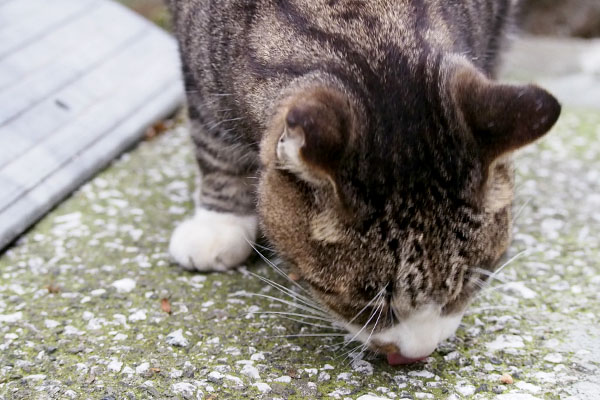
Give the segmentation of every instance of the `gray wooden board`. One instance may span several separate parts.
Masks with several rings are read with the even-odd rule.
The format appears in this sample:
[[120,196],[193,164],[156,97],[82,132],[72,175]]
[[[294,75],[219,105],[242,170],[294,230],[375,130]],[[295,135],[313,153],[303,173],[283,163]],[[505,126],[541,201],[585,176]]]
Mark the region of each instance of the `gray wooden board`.
[[46,0],[0,0],[0,248],[4,247],[77,187],[124,150],[139,140],[148,126],[173,111],[184,100],[176,44],[169,35],[125,8],[109,0],[52,0],[51,4]]

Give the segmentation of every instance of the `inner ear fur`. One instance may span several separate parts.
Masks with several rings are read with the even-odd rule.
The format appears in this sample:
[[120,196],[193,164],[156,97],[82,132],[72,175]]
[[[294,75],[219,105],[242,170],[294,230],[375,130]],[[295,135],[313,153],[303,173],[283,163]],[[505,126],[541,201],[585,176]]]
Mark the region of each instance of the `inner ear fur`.
[[540,87],[533,85],[512,85],[498,83],[489,79],[472,65],[460,65],[456,70],[452,79],[452,92],[458,107],[477,144],[484,161],[490,164],[495,160],[505,154],[518,149],[538,139],[548,132],[559,118],[561,111],[561,106],[555,97]]

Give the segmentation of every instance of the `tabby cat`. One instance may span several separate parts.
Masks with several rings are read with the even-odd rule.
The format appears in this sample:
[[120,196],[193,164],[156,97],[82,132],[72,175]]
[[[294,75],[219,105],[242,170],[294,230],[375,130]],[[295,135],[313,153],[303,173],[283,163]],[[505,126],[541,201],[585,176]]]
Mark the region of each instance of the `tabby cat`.
[[258,227],[294,272],[305,281],[316,299],[338,320],[373,350],[386,354],[390,364],[410,363],[428,356],[438,344],[454,333],[468,304],[486,280],[510,242],[513,177],[511,153],[544,135],[557,120],[562,109],[554,97],[535,85],[511,85],[494,82],[498,54],[516,6],[513,0],[170,0],[182,61],[192,135],[202,178],[195,217],[179,225],[171,238],[170,253],[182,267],[192,270],[228,270],[248,258]]

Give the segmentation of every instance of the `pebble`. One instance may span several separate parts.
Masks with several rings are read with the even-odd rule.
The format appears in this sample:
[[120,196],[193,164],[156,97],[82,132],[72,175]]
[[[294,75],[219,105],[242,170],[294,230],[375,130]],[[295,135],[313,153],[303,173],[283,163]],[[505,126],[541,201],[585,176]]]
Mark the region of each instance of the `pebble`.
[[61,324],[57,321],[51,319],[47,319],[43,321],[46,328],[51,329],[52,329],[60,325]]
[[255,380],[259,380],[260,378],[259,372],[257,368],[251,365],[247,364],[241,369],[240,373],[250,378]]
[[560,363],[563,361],[563,356],[559,353],[549,353],[551,354],[547,354],[544,358],[544,360],[555,364]]
[[10,314],[0,315],[0,323],[14,323],[22,319],[23,313],[21,311]]
[[151,365],[147,362],[143,362],[143,363],[137,366],[135,370],[136,373],[139,374],[143,374],[149,370],[150,366]]
[[257,388],[261,393],[268,393],[272,390],[270,386],[269,385],[265,383],[260,382],[258,383],[254,383],[253,386]]
[[166,343],[167,343],[173,346],[181,347],[185,347],[189,345],[189,341],[183,336],[183,330],[179,329],[168,334],[166,338]]
[[390,398],[385,397],[381,397],[369,394],[365,395],[363,395],[357,398],[356,400],[387,400]]
[[330,380],[331,378],[330,374],[327,373],[323,371],[319,373],[318,380],[320,382],[325,382]]
[[108,363],[107,368],[109,371],[114,372],[120,372],[123,365],[123,362],[121,362],[117,360],[112,360],[112,361]]
[[100,289],[96,289],[91,291],[90,294],[93,296],[98,296],[102,295],[106,293],[106,290],[101,288]]
[[475,386],[463,383],[459,383],[455,388],[461,395],[466,396],[470,396],[474,394],[476,389]]
[[186,382],[180,382],[172,385],[172,391],[176,394],[178,394],[185,398],[192,398],[194,394],[196,391],[196,386],[190,383]]
[[529,394],[521,393],[507,393],[505,394],[501,394],[497,396],[496,395],[496,400],[541,400],[539,398]]
[[128,320],[132,322],[136,322],[144,320],[148,319],[147,318],[146,312],[143,310],[139,310],[129,315]]
[[523,338],[521,336],[509,334],[502,334],[497,337],[494,341],[486,344],[487,348],[492,351],[504,350],[510,348],[523,348],[524,346]]
[[124,278],[113,282],[111,285],[112,286],[116,289],[118,293],[128,293],[132,291],[136,286],[136,281],[130,278]]
[[506,373],[504,373],[500,378],[500,382],[507,385],[510,385],[514,383],[514,380],[512,376]]
[[282,376],[275,379],[274,380],[275,382],[286,383],[291,383],[291,377],[289,376]]
[[373,375],[374,369],[372,365],[368,362],[364,360],[356,360],[352,362],[352,367],[355,371],[364,375]]
[[213,371],[209,373],[207,378],[209,382],[215,383],[216,384],[220,384],[222,381],[224,377],[225,376],[221,373],[217,371]]
[[542,390],[539,386],[529,383],[522,381],[520,381],[515,384],[515,388],[516,387],[522,390],[533,393],[538,393]]
[[435,375],[429,371],[425,370],[420,370],[422,371],[410,371],[408,374],[409,376],[414,377],[418,377],[427,379],[431,379],[435,377]]

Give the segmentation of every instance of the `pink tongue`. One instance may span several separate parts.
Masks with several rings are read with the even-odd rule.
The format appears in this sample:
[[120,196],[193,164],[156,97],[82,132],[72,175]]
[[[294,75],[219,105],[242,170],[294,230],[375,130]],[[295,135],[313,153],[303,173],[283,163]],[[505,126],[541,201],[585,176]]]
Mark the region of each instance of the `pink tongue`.
[[405,357],[398,353],[388,353],[387,356],[387,360],[389,364],[389,365],[394,366],[400,365],[411,364],[422,360],[426,358],[426,357],[414,359]]

